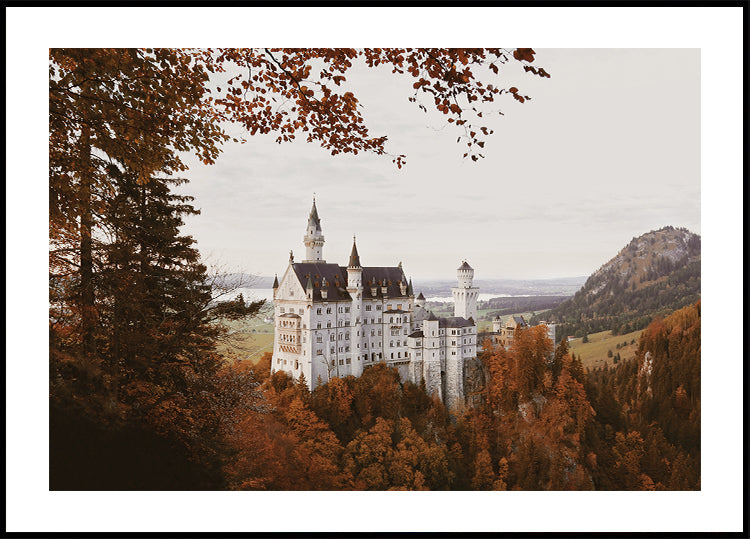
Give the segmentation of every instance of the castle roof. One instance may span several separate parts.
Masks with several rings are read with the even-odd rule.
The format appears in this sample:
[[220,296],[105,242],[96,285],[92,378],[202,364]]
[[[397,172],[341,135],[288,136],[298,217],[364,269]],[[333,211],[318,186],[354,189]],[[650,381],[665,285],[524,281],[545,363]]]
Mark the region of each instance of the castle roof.
[[352,250],[350,256],[349,263],[348,267],[353,268],[361,268],[360,258],[357,251],[356,242],[356,237],[353,242]]
[[432,321],[440,320],[434,315],[435,314],[431,311],[430,310],[429,315],[425,320]]
[[273,287],[275,289],[279,287],[279,284],[278,279],[276,274],[275,276],[272,288]]
[[470,319],[468,320],[462,317],[448,317],[444,318],[439,318],[439,327],[446,328],[457,328],[475,326],[474,322]]
[[313,197],[313,203],[308,222],[309,225],[314,225],[316,229],[321,230],[320,219],[317,210],[315,200]]
[[413,322],[420,322],[428,317],[431,312],[420,306],[418,306],[413,309],[412,318]]
[[464,260],[462,264],[458,269],[459,270],[472,270],[473,268]]
[[424,336],[423,331],[421,330],[417,330],[408,335],[408,337],[413,338],[420,338]]
[[[303,287],[307,289],[307,280],[311,280],[313,287],[313,301],[323,301],[320,293],[324,277],[328,293],[326,301],[351,301],[351,297],[346,288],[348,281],[347,268],[335,264],[319,262],[300,262],[291,265],[298,280]],[[406,278],[401,268],[395,267],[364,267],[362,277],[363,295],[364,299],[373,298],[383,298],[382,287],[386,286],[386,295],[390,298],[406,298],[407,294],[402,294],[399,285],[399,280],[405,282]],[[371,289],[373,280],[375,283],[376,293],[372,296]]]
[[425,298],[422,292],[421,291],[417,298],[419,300],[425,300]]

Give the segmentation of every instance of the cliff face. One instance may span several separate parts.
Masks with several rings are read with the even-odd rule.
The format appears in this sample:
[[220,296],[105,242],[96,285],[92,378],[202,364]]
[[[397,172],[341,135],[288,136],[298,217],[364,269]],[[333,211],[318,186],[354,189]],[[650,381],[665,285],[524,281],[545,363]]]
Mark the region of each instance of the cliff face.
[[481,404],[486,386],[487,376],[481,361],[478,357],[464,362],[464,393],[466,400],[467,406],[476,406]]

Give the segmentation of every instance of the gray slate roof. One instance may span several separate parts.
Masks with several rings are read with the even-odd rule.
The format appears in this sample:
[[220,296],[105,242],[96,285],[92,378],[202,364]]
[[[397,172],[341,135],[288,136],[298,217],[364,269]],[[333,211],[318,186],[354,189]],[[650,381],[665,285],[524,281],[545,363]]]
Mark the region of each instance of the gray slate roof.
[[439,327],[446,328],[455,328],[470,327],[474,325],[473,321],[468,320],[462,317],[449,317],[445,318],[439,318]]
[[357,268],[361,267],[360,259],[357,250],[356,244],[356,240],[354,240],[352,250],[350,256],[348,267]]
[[[313,286],[313,301],[323,301],[320,292],[323,280],[325,277],[328,293],[327,301],[351,301],[351,297],[346,290],[348,281],[347,268],[334,264],[318,262],[303,262],[291,264],[296,276],[302,287],[306,289],[308,277],[311,281]],[[407,298],[407,294],[402,294],[398,283],[400,279],[406,284],[406,278],[401,267],[365,267],[362,274],[363,290],[363,298],[368,299],[376,298],[383,299],[382,286],[384,281],[388,298]],[[375,296],[371,292],[371,284],[373,280],[377,283]]]

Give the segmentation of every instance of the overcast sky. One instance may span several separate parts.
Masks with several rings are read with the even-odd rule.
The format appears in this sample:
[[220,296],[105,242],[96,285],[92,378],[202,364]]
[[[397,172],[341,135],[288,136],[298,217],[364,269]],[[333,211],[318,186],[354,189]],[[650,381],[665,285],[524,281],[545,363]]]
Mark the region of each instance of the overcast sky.
[[395,265],[401,260],[408,275],[417,279],[451,278],[463,258],[475,268],[477,278],[544,278],[589,275],[618,252],[633,237],[668,224],[700,233],[700,54],[698,49],[537,49],[536,65],[544,67],[552,76],[545,80],[514,68],[501,71],[499,84],[513,84],[532,99],[522,104],[507,96],[493,108],[505,114],[493,116],[487,125],[495,130],[485,146],[485,159],[475,162],[462,158],[466,146],[456,143],[459,129],[446,123],[443,114],[426,114],[407,101],[413,79],[394,76],[386,69],[359,68],[349,73],[350,86],[364,106],[364,115],[373,135],[389,136],[388,152],[407,154],[407,165],[400,171],[387,156],[333,156],[316,145],[303,142],[279,145],[270,137],[253,136],[245,145],[227,144],[217,164],[208,167],[193,161],[183,192],[193,194],[201,215],[188,220],[185,232],[193,235],[207,261],[233,270],[265,275],[284,272],[291,248],[299,261],[305,256],[302,239],[314,192],[325,236],[324,259],[345,265],[355,233],[363,265]]

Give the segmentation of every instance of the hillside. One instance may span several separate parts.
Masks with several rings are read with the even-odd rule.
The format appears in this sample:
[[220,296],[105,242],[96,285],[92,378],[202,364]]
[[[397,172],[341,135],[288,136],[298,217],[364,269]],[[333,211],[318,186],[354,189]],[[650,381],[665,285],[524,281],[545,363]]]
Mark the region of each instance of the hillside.
[[558,335],[574,335],[581,338],[584,334],[608,330],[612,330],[614,334],[625,333],[644,328],[655,316],[663,316],[679,308],[695,303],[700,298],[701,237],[684,229],[668,226],[635,238],[614,257],[590,276],[580,290],[570,299],[544,315],[563,325]]

